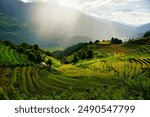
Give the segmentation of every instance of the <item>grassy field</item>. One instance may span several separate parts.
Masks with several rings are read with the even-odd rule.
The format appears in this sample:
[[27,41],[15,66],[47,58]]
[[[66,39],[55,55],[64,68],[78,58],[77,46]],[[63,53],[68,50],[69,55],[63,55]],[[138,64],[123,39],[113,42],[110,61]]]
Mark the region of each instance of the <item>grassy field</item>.
[[[37,65],[29,65],[30,62],[26,56],[17,52],[16,50],[12,49],[5,45],[0,45],[0,99],[62,99],[150,99],[149,95],[150,93],[149,88],[150,90],[150,76],[149,72],[150,68],[150,45],[128,47],[117,45],[112,45],[104,46],[98,45],[92,47],[95,49],[94,58],[90,59],[81,60],[75,63],[69,64],[63,64],[59,61],[51,57],[47,56],[45,58],[46,60],[50,58],[53,62],[52,68],[42,68]],[[16,66],[12,67],[9,67],[10,64]]]

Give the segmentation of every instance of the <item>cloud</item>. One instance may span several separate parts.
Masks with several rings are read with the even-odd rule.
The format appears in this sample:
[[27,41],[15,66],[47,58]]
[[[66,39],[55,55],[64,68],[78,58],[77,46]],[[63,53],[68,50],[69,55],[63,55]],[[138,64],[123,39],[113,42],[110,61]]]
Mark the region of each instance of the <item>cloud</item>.
[[150,1],[148,0],[123,0],[125,1],[117,0],[102,0],[104,1],[98,0],[85,0],[83,1],[85,2],[81,1],[82,7],[82,11],[85,11],[90,14],[93,15],[111,20],[112,20],[123,23],[133,25],[139,25],[143,24],[148,23],[150,22]]
[[22,0],[20,1],[27,2],[51,2],[55,0]]
[[[119,22],[132,25],[139,25],[143,24],[148,23],[150,22],[150,0],[102,0],[104,1],[100,0],[56,0],[54,1],[61,5],[73,7],[80,10],[85,13],[89,15],[95,16],[111,20],[118,22]],[[23,0],[26,1],[32,1],[51,2],[55,0]]]

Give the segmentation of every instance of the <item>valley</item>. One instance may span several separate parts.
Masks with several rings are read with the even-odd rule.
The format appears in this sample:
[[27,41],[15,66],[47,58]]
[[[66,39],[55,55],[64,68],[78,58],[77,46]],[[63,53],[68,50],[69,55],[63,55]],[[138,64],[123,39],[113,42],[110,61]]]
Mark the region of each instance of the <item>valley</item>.
[[85,1],[75,0],[73,3],[65,0],[57,0],[53,1],[41,0],[36,1],[32,0],[0,0],[0,100],[150,100],[150,25],[149,21],[150,17],[149,8],[149,1],[115,1],[95,1],[83,0]]
[[[44,52],[40,54],[44,54],[44,59],[45,63],[49,58],[52,62],[52,66],[46,67],[41,67],[40,63],[36,63],[30,60],[26,54],[20,53],[14,49],[7,45],[5,45],[1,41],[0,50],[0,54],[1,58],[0,63],[0,99],[49,99],[149,99],[149,89],[143,90],[144,89],[149,87],[150,79],[149,81],[150,59],[150,46],[147,44],[134,45],[130,46],[130,44],[117,44],[103,45],[96,43],[91,44],[87,44],[80,49],[76,51],[72,54],[64,58],[69,61],[71,61],[66,64],[48,55]],[[78,61],[73,62],[73,61],[69,59],[74,59],[74,55],[77,54],[78,55],[81,50],[88,49],[92,50],[93,54],[92,58],[83,59],[83,60],[78,57]],[[141,88],[144,92],[140,94]],[[36,51],[41,51],[40,49]],[[134,89],[129,89],[132,87]]]

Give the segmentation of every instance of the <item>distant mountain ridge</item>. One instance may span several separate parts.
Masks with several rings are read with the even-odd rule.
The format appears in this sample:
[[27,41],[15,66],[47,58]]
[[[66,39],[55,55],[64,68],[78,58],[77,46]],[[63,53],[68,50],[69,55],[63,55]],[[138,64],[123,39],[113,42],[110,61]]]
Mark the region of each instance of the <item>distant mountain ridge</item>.
[[135,28],[135,32],[137,33],[135,33],[130,37],[132,38],[136,38],[137,39],[143,37],[144,33],[150,30],[150,23],[149,23],[142,25]]
[[15,17],[14,16],[21,18],[19,17],[22,16],[23,16],[24,10],[23,10],[25,7],[25,5],[22,1],[18,0],[0,0],[0,11],[7,14],[8,15]]
[[35,40],[30,40],[30,38],[33,38],[30,31],[29,31],[27,26],[19,20],[15,18],[0,12],[0,40],[8,40],[14,43],[18,43],[16,44],[24,42],[32,43]]
[[145,33],[146,31],[150,30],[150,23],[148,23],[143,25],[142,25],[136,28],[137,31],[141,33]]
[[[91,41],[97,40],[101,40],[110,39],[111,37],[126,38],[130,37],[131,34],[136,33],[133,27],[121,24],[116,22],[100,19],[98,20],[95,18],[84,14],[79,11],[54,4],[36,3],[24,3],[18,0],[0,0],[0,11],[16,18],[26,23],[27,26],[29,27],[28,30],[31,30],[33,36],[29,40],[35,39],[36,37],[36,41],[39,45],[46,46],[50,45],[57,46],[68,46],[68,44],[73,44],[75,43],[89,41],[89,39],[94,39]],[[81,37],[82,37],[81,41],[80,38],[78,39],[73,37]],[[48,19],[47,19],[43,17],[48,17]],[[82,38],[87,36],[87,40],[86,38]],[[45,16],[42,15],[45,14]],[[45,24],[42,23],[45,22]]]

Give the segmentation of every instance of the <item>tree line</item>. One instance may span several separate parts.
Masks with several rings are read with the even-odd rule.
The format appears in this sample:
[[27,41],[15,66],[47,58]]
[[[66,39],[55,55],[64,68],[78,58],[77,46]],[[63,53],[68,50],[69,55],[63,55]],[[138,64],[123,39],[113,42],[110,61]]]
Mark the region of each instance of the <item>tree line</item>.
[[[13,44],[12,42],[4,40],[5,41],[1,41],[1,43],[7,46],[10,46],[11,49],[14,49],[19,53],[23,54],[27,56],[29,60],[30,61],[34,63],[38,64],[45,61],[45,56],[51,56],[51,53],[49,51],[45,51],[41,49],[40,48],[37,44],[31,45],[27,43],[24,42],[19,45]],[[50,59],[45,62],[51,66],[52,65],[52,61]]]

